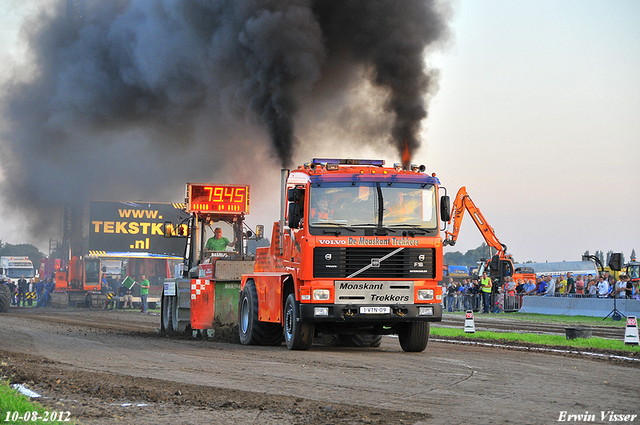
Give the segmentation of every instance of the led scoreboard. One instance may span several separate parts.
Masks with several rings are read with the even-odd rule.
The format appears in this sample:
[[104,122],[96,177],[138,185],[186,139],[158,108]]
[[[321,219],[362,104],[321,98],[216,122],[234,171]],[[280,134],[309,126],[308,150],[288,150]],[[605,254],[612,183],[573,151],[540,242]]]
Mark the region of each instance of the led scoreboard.
[[238,214],[249,214],[249,209],[250,185],[223,185],[197,184],[187,183],[187,212]]

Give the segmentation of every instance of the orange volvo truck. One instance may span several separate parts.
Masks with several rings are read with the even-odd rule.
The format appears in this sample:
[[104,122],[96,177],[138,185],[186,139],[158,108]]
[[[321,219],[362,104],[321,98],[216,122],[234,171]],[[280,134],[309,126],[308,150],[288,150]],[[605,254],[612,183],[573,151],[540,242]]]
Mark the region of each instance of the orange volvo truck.
[[438,281],[442,280],[443,244],[439,227],[440,220],[449,221],[449,196],[439,196],[440,183],[435,174],[425,174],[425,166],[385,167],[383,160],[335,159],[315,159],[293,171],[282,170],[281,217],[274,225],[270,247],[257,248],[254,271],[242,275],[238,306],[239,336],[243,345],[278,345],[284,340],[289,349],[308,350],[316,334],[333,334],[349,346],[377,346],[382,335],[397,334],[402,350],[410,352],[424,351],[428,342],[431,322],[442,321],[441,294]]

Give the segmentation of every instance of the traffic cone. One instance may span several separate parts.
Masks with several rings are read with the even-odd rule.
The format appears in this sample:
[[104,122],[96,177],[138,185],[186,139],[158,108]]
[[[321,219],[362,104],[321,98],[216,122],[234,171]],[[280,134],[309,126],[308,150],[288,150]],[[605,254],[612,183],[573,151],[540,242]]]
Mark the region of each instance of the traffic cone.
[[626,325],[624,341],[625,345],[640,345],[636,316],[628,316]]
[[473,310],[467,310],[466,313],[465,321],[464,326],[464,333],[475,333],[475,327],[474,323]]

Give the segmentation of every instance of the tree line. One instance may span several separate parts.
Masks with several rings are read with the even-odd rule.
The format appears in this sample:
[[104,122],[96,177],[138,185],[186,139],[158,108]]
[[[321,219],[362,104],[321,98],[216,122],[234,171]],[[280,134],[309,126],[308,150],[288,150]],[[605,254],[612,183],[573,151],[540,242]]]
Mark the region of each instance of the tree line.
[[459,251],[444,253],[444,264],[452,265],[473,266],[477,266],[481,259],[486,259],[491,258],[492,254],[495,254],[495,250],[491,250],[489,246],[485,243],[482,243],[478,248],[468,250],[464,255]]
[[[458,251],[445,253],[444,256],[444,264],[450,265],[473,266],[477,266],[481,259],[487,259],[491,258],[492,254],[495,254],[495,250],[491,250],[489,246],[485,243],[482,243],[478,248],[468,250],[465,254]],[[610,249],[606,254],[602,251],[596,251],[594,255],[600,260],[602,264],[606,266],[609,262],[611,256],[614,252]],[[636,254],[635,249],[633,249],[630,256],[631,261],[636,261]],[[623,252],[622,258],[624,265],[627,261]],[[588,249],[584,254],[586,256],[590,255]],[[532,263],[532,261],[530,260],[523,263]]]
[[13,244],[5,243],[0,239],[0,256],[27,256],[33,263],[36,270],[40,265],[40,260],[46,257],[45,253],[40,252],[38,248],[33,245],[29,244]]
[[[598,258],[598,259],[604,266],[608,265],[611,258],[614,252],[611,250],[606,253],[606,262],[605,259],[605,254],[601,251],[596,251],[593,255]],[[630,261],[637,261],[635,249],[633,249],[630,256]],[[620,253],[622,254],[622,264],[627,263],[624,253]],[[589,256],[590,254],[589,249],[582,255]]]

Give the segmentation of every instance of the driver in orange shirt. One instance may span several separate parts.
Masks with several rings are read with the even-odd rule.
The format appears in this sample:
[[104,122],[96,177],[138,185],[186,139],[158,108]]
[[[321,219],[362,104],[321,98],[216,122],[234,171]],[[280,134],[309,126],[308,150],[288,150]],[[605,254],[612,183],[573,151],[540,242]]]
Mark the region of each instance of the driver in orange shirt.
[[328,199],[325,195],[318,200],[316,204],[316,208],[311,208],[311,219],[315,219],[328,220],[332,218],[334,211],[329,208],[329,204]]
[[406,205],[404,203],[404,199],[403,192],[398,192],[395,196],[393,201],[393,205],[389,205],[387,208],[389,212],[389,214],[393,215],[397,215],[408,214],[408,210]]

